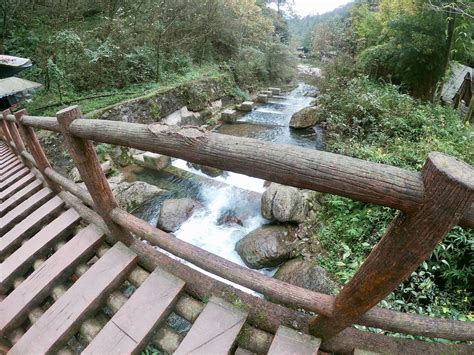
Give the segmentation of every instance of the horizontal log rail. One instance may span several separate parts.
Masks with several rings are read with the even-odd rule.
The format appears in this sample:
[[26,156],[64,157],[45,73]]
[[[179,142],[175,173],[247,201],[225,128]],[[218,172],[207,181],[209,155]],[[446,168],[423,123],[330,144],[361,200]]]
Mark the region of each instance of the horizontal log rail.
[[[254,139],[238,137],[202,131],[196,128],[180,128],[158,124],[149,125],[103,120],[77,119],[69,127],[71,134],[77,137],[103,143],[119,145],[176,157],[195,163],[244,174],[291,186],[329,193],[409,212],[414,211],[423,202],[424,188],[420,173],[383,164],[375,163],[331,153],[303,148],[258,141]],[[60,128],[56,118],[27,116],[22,119],[25,126],[59,132]],[[460,226],[474,228],[474,204],[460,220]],[[14,115],[9,115],[8,120],[14,120]]]
[[[253,270],[243,267],[186,242],[180,240],[169,234],[151,226],[144,221],[117,207],[111,213],[112,219],[143,239],[191,263],[230,281],[266,295],[282,303],[292,306],[296,306],[325,315],[331,315],[335,300],[333,296],[323,294],[294,286],[276,279],[270,278]],[[369,311],[359,319],[358,324],[392,331],[421,336],[443,338],[452,340],[465,341],[474,339],[474,323],[464,322],[411,314],[375,307]],[[49,167],[45,172],[48,177],[89,206],[93,206],[93,200],[88,191]],[[239,271],[236,275],[233,271]]]
[[[425,189],[420,173],[325,152],[316,151],[290,146],[278,145],[245,138],[240,138],[208,132],[192,127],[181,128],[156,124],[148,125],[99,120],[82,119],[76,109],[69,109],[66,114],[76,111],[75,116],[62,130],[57,118],[20,115],[21,126],[69,134],[80,142],[94,141],[125,146],[168,155],[196,163],[245,174],[284,184],[343,196],[367,202],[395,208],[407,213],[415,212],[424,203]],[[178,239],[115,207],[102,214],[107,226],[131,232],[140,237],[205,270],[289,305],[300,307],[331,319],[335,317],[334,308],[337,298],[287,284],[238,265]],[[403,313],[374,307],[360,316],[354,323],[409,334],[465,341],[474,341],[474,323],[457,321]],[[41,171],[44,178],[76,196],[90,207],[94,207],[98,201],[89,192],[63,176],[49,166]],[[465,227],[474,227],[474,205],[469,202],[467,209],[458,223]],[[35,157],[23,150],[20,154],[29,162],[35,162]],[[13,115],[3,114],[3,121],[18,122]],[[105,175],[92,178],[89,183],[95,179],[105,179]]]

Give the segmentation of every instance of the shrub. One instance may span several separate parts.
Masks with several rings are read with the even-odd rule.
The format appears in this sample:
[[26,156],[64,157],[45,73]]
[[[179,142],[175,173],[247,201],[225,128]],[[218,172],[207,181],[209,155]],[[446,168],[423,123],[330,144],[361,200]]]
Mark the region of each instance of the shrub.
[[[424,104],[399,91],[398,86],[374,82],[365,77],[327,77],[318,100],[320,113],[325,117],[328,136],[328,150],[362,159],[389,164],[413,170],[421,170],[429,151],[442,151],[472,164],[474,156],[472,145],[473,133],[464,125],[455,111],[450,108],[432,104]],[[415,271],[382,305],[400,310],[462,319],[466,319],[474,290],[472,284],[474,276],[474,231],[456,227],[451,231],[426,262]],[[350,278],[380,238],[395,215],[395,211],[387,208],[354,201],[336,196],[327,196],[319,213],[319,223],[314,236],[329,253],[322,260],[323,265],[344,283]]]

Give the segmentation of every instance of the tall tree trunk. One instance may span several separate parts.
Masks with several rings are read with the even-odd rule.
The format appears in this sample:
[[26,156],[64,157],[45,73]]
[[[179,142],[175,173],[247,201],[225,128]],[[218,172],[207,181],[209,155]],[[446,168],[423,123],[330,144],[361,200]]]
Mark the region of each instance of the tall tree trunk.
[[454,36],[456,17],[456,12],[450,9],[448,13],[446,48],[443,65],[444,71],[444,75],[439,84],[436,96],[433,101],[440,101],[444,85],[447,78],[446,76],[448,71],[449,65],[449,61],[454,41]]

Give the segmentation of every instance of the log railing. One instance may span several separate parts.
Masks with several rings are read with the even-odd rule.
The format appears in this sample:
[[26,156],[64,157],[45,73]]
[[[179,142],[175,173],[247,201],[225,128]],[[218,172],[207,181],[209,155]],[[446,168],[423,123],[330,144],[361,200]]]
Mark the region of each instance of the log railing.
[[[140,249],[132,235],[139,237],[205,270],[270,297],[282,303],[317,313],[309,322],[312,333],[327,340],[354,324],[358,324],[407,334],[466,341],[474,341],[474,323],[409,314],[373,307],[391,292],[425,260],[452,227],[458,225],[474,229],[474,171],[469,165],[440,153],[430,153],[422,172],[415,172],[325,152],[212,133],[193,127],[178,127],[155,124],[148,125],[82,118],[78,106],[59,111],[56,117],[41,117],[29,116],[23,111],[12,114],[5,110],[0,118],[4,139],[27,164],[39,170],[45,180],[56,192],[64,190],[74,195],[99,214],[84,212],[86,218],[91,218],[106,229],[109,236]],[[167,155],[200,164],[240,173],[284,184],[343,196],[401,210],[388,230],[355,275],[336,297],[315,292],[282,282],[236,264],[176,238],[146,223],[119,208],[99,164],[92,141],[119,145]],[[86,186],[85,190],[57,172],[51,167],[34,131],[35,127],[63,134],[70,154]],[[86,209],[68,197],[81,211]]]

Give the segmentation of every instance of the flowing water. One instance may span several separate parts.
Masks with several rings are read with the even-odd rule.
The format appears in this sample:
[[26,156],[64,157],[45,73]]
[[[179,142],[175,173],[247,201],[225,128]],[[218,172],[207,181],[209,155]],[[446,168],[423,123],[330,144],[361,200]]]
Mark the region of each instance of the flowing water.
[[[201,201],[203,208],[196,210],[193,214],[174,234],[179,238],[238,264],[245,265],[234,249],[235,243],[251,231],[269,222],[262,217],[260,211],[260,202],[261,194],[265,189],[263,180],[231,172],[223,172],[220,176],[210,177],[181,159],[173,159],[172,164],[173,168],[160,172],[140,168],[134,172],[133,179],[141,180],[167,190],[167,192],[147,202],[135,214],[155,226],[157,222],[161,204],[165,199],[189,197]],[[297,88],[285,95],[270,99],[270,103],[258,105],[255,110],[240,117],[236,123],[223,125],[216,129],[219,133],[253,138],[281,144],[289,144],[316,149],[322,149],[323,141],[321,132],[313,129],[295,131],[288,127],[292,114],[309,105],[313,98],[305,95],[316,88],[301,83]],[[228,224],[219,224],[219,218],[229,214],[238,218],[242,225],[236,223]],[[261,272],[272,275],[275,270],[261,270]]]

